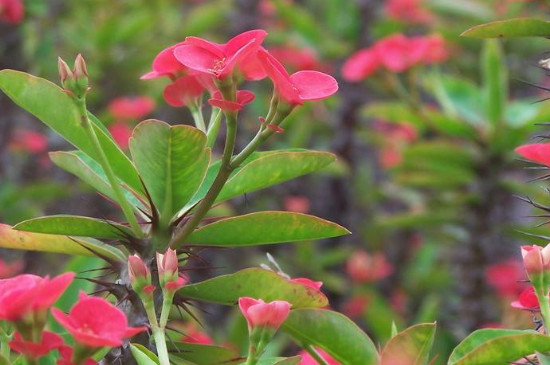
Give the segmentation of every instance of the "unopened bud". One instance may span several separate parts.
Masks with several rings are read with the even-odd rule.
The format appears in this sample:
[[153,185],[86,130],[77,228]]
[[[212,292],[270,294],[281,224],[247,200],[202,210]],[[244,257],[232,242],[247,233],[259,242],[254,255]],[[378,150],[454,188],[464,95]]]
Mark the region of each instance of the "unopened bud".
[[72,76],[72,72],[70,68],[64,60],[60,57],[58,57],[58,65],[59,75],[61,80],[62,86],[68,78]]
[[145,287],[151,284],[151,277],[150,270],[142,259],[136,254],[135,254],[128,257],[128,273],[133,289],[137,292],[141,291]]
[[156,253],[156,258],[158,270],[159,281],[162,287],[170,290],[168,283],[176,283],[180,281],[179,270],[179,262],[177,254],[175,250],[168,248],[164,254]]
[[84,59],[81,54],[78,54],[75,60],[74,67],[74,74],[76,78],[83,77],[87,77],[88,75],[86,63]]

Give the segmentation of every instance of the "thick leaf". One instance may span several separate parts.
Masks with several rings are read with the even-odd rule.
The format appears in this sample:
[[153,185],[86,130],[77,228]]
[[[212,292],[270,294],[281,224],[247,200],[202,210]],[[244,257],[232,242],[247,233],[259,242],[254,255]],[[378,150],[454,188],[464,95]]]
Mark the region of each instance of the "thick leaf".
[[[109,183],[103,170],[99,164],[88,156],[79,151],[65,152],[60,151],[49,153],[50,158],[54,164],[74,175],[87,184],[91,186],[97,191],[114,201],[116,201],[115,195]],[[138,206],[143,208],[143,204],[138,200],[134,194],[126,189],[122,189],[127,201],[129,201],[137,212],[139,212]]]
[[101,238],[119,238],[127,236],[133,236],[132,231],[127,227],[115,222],[82,216],[60,215],[55,215],[36,218],[24,221],[14,226],[13,229],[22,231],[51,234]]
[[160,363],[158,357],[153,353],[142,345],[138,344],[130,344],[131,352],[138,365],[159,365]]
[[448,365],[497,365],[508,364],[520,359],[524,356],[540,352],[544,353],[550,351],[550,341],[548,337],[531,331],[494,329],[484,329],[473,332],[455,348],[449,359]]
[[297,309],[291,311],[289,316],[282,326],[283,329],[301,345],[312,345],[320,347],[332,356],[343,365],[378,365],[378,359],[377,349],[369,337],[352,321],[343,315],[333,311],[321,309]]
[[339,236],[349,234],[348,230],[337,224],[309,215],[290,212],[257,212],[250,214],[224,219],[200,228],[192,233],[187,240],[189,243],[216,246],[245,246],[319,239]]
[[[171,359],[177,364],[186,364],[190,363],[198,365],[239,364],[245,360],[233,349],[218,346],[189,343],[172,343],[174,342],[168,344],[171,351]],[[185,360],[187,362],[182,362],[181,360]]]
[[499,41],[495,40],[486,40],[482,55],[482,62],[481,62],[484,87],[486,113],[488,118],[497,129],[503,121],[505,112],[506,102],[508,98],[508,85],[507,72],[503,62],[502,50]]
[[160,121],[150,120],[141,123],[136,127],[130,142],[130,149],[137,168],[150,195],[164,222],[169,222],[172,217],[188,202],[198,189],[205,175],[210,158],[210,151],[206,146],[206,135],[196,128],[184,125],[172,126]]
[[281,357],[260,359],[257,364],[258,365],[295,365],[299,364],[301,360],[301,356],[293,356],[295,357],[285,358]]
[[[94,159],[99,160],[94,147],[81,123],[78,109],[73,100],[56,85],[48,81],[22,72],[11,70],[1,70],[0,75],[0,89],[6,93],[15,103],[35,116],[72,144]],[[135,168],[129,159],[120,149],[101,124],[91,114],[89,116],[93,123],[99,141],[117,176],[136,191],[142,191],[142,186]]]
[[329,304],[326,296],[321,292],[298,283],[293,283],[275,272],[258,268],[249,268],[232,274],[220,276],[195,284],[184,286],[178,293],[187,298],[228,305],[235,305],[240,297],[246,296],[266,300],[264,301],[285,300],[292,304],[292,308],[317,307],[324,307]]
[[546,37],[550,36],[550,22],[531,18],[516,18],[507,20],[497,21],[479,25],[471,28],[460,34],[463,36],[481,38],[497,38],[520,37],[528,37],[535,36]]
[[92,239],[77,237],[69,237],[61,235],[56,235],[18,231],[5,224],[0,224],[0,247],[21,250],[38,251],[69,254],[73,255],[96,256],[94,253],[115,260],[125,261],[126,257],[121,251],[113,247],[104,244],[99,241]]
[[410,327],[394,336],[389,340],[381,354],[380,365],[395,365],[399,364],[416,365],[428,365],[430,351],[433,345],[436,328],[435,323],[431,324],[421,324]]

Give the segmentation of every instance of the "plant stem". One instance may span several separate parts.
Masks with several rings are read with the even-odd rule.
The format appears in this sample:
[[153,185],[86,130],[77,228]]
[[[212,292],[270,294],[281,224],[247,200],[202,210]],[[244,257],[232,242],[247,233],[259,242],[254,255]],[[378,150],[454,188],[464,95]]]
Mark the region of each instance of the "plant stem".
[[221,110],[221,109],[216,112],[216,111],[212,110],[212,115],[211,120],[208,126],[207,137],[207,142],[206,146],[211,148],[213,147],[218,135],[220,127],[223,114]]
[[317,362],[320,365],[329,365],[329,363],[323,359],[323,357],[310,345],[305,345],[307,346],[303,347],[305,351],[309,353]]
[[105,173],[115,195],[117,202],[120,206],[134,234],[139,238],[143,237],[143,233],[130,205],[124,196],[122,189],[119,184],[107,157],[104,152],[98,139],[91,121],[88,116],[85,100],[84,98],[80,99],[76,99],[76,103],[79,109],[81,120],[90,139],[95,149],[96,154],[99,158],[99,162]]
[[246,365],[256,365],[258,361],[257,355],[256,353],[256,349],[252,343],[249,347],[247,360],[245,364]]
[[166,344],[166,339],[164,329],[158,327],[152,326],[153,335],[155,342],[159,359],[161,365],[170,365],[170,361]]
[[195,229],[214,203],[230,175],[233,170],[231,166],[231,160],[235,146],[236,134],[236,113],[226,113],[227,130],[226,133],[226,141],[220,169],[212,185],[194,213],[192,217],[173,238],[170,246],[175,249],[181,246],[185,240],[193,231]]
[[203,116],[201,106],[199,105],[197,106],[190,106],[189,108],[195,123],[196,127],[200,130],[206,133],[206,127]]
[[550,328],[550,306],[548,294],[547,292],[537,290],[536,293],[537,297],[538,297],[540,309],[544,324],[546,334],[549,334]]
[[162,328],[166,328],[173,300],[174,293],[168,293],[165,289],[163,297],[163,303],[161,311],[161,314],[159,322],[159,326]]

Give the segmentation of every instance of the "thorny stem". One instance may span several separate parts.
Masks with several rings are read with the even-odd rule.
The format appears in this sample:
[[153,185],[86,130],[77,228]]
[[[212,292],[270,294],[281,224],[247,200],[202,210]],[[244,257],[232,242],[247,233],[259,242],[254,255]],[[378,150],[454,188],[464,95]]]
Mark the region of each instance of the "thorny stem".
[[99,158],[99,162],[105,173],[115,195],[117,202],[120,206],[134,234],[139,238],[143,238],[143,233],[130,205],[126,199],[110,164],[108,159],[103,150],[95,132],[91,121],[88,115],[85,100],[85,98],[76,99],[76,104],[79,109],[81,120]]
[[329,363],[315,350],[313,346],[309,345],[305,345],[307,346],[303,347],[305,351],[309,353],[317,362],[318,364],[323,365],[329,365]]

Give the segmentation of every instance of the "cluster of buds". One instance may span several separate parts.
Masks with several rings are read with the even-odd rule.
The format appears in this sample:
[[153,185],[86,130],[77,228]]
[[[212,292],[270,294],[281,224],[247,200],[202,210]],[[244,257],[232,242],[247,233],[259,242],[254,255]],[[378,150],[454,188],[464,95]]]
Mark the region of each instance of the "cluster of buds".
[[78,54],[74,63],[74,67],[73,71],[64,60],[59,57],[58,60],[58,68],[62,86],[67,94],[76,98],[77,99],[83,99],[86,95],[90,88],[89,89],[88,73],[85,61],[81,54]]

